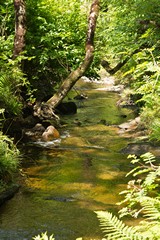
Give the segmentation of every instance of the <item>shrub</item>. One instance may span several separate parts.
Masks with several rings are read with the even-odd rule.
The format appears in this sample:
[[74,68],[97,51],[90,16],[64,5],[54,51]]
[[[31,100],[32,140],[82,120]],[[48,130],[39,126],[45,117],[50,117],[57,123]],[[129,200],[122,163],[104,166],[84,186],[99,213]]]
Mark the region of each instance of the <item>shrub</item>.
[[5,183],[4,184],[12,181],[12,177],[13,175],[16,171],[19,165],[19,152],[15,145],[14,145],[12,140],[6,136],[1,133],[3,132],[0,132],[0,176],[1,184]]

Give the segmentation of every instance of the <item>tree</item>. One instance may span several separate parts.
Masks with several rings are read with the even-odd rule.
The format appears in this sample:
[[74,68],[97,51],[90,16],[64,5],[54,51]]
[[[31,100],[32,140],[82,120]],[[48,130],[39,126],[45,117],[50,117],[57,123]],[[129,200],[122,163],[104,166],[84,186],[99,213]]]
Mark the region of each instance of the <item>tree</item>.
[[88,22],[88,28],[86,41],[85,52],[85,56],[84,60],[76,70],[72,71],[69,75],[63,82],[56,93],[47,101],[47,103],[37,108],[35,113],[36,115],[45,117],[46,113],[47,115],[47,119],[50,115],[51,118],[53,115],[53,111],[58,104],[62,101],[75,84],[83,75],[90,66],[93,60],[94,54],[94,36],[96,27],[97,17],[98,19],[100,1],[98,0],[94,0],[91,6],[90,11]]
[[20,55],[20,54],[24,49],[25,45],[25,41],[26,25],[26,14],[25,1],[23,0],[14,0],[15,16],[15,34],[14,43],[13,58],[15,59],[16,57]]
[[[14,1],[7,0],[0,4],[0,50],[1,54],[0,63],[0,106],[4,111],[5,117],[12,116],[16,116],[21,114],[22,106],[22,99],[20,95],[20,90],[22,86],[26,85],[27,81],[20,67],[20,63],[24,57],[20,54],[24,49],[24,37],[26,29],[25,27],[25,7],[24,2],[16,0]],[[15,31],[14,28],[14,18],[15,20]],[[14,11],[14,6],[15,8],[15,14]]]

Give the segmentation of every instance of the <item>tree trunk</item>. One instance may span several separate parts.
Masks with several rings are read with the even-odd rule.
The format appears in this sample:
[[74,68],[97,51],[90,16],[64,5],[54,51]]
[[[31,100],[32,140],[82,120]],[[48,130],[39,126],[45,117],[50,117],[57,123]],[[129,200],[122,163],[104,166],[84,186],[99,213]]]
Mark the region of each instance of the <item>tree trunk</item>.
[[26,25],[26,12],[25,1],[23,0],[14,0],[15,16],[15,35],[14,42],[13,59],[14,59],[21,54],[21,53],[24,49],[25,45],[25,41]]
[[84,60],[78,68],[70,73],[68,77],[64,80],[62,84],[59,88],[57,92],[47,101],[47,103],[40,105],[39,104],[35,105],[34,110],[34,115],[37,116],[42,119],[47,118],[55,119],[56,121],[58,120],[57,116],[53,113],[53,111],[57,105],[61,102],[79,79],[83,76],[86,71],[90,66],[93,60],[94,55],[94,36],[96,27],[97,17],[98,19],[99,10],[100,0],[94,0],[91,6],[88,21],[88,28],[86,41],[85,52],[86,52]]
[[72,71],[68,77],[64,80],[62,84],[59,88],[57,92],[47,101],[47,104],[53,109],[64,99],[67,94],[78,80],[83,76],[86,71],[90,66],[93,60],[94,46],[94,37],[96,26],[97,19],[99,12],[99,7],[100,1],[98,0],[94,0],[91,6],[90,11],[88,22],[88,28],[87,35],[86,44],[85,48],[86,52],[84,60],[80,66],[74,71]]

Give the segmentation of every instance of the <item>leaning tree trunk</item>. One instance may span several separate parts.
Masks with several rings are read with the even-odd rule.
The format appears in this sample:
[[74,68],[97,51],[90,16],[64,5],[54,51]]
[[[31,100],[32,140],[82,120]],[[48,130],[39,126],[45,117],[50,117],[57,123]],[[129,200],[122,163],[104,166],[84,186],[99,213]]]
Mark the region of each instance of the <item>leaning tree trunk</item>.
[[[90,66],[93,60],[94,46],[94,36],[96,27],[97,17],[98,19],[99,10],[100,0],[94,0],[91,6],[88,21],[88,28],[86,41],[85,50],[86,54],[84,59],[80,66],[75,70],[70,73],[68,77],[64,80],[62,84],[59,88],[57,92],[48,100],[46,104],[40,107],[36,108],[35,109],[35,115],[36,115],[43,118],[49,118],[50,116],[48,115],[53,114],[53,111],[57,105],[61,102],[79,79],[83,76],[86,71]],[[46,113],[46,117],[45,116]]]
[[91,6],[88,22],[88,27],[86,43],[85,49],[86,51],[85,57],[83,62],[76,70],[71,72],[70,74],[64,81],[55,95],[48,100],[47,103],[48,104],[54,109],[65,97],[67,94],[75,84],[82,76],[90,66],[93,60],[94,44],[94,36],[96,25],[98,15],[99,11],[99,0],[94,0]]
[[23,52],[25,46],[25,42],[26,24],[26,12],[25,1],[23,0],[14,0],[15,16],[15,33],[14,44],[13,55],[13,59],[14,59],[22,53],[20,52]]

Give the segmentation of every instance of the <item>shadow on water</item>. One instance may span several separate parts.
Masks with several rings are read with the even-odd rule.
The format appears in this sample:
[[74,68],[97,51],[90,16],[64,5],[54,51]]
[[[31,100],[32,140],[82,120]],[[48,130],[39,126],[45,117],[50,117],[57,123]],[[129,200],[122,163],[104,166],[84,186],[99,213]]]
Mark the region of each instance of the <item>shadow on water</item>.
[[76,115],[62,117],[65,123],[61,130],[61,139],[56,142],[52,142],[47,145],[42,143],[33,144],[29,144],[23,148],[24,161],[23,162],[23,170],[26,175],[25,183],[17,195],[1,207],[0,222],[0,239],[13,240],[29,240],[36,235],[46,231],[50,234],[54,233],[56,240],[74,240],[78,237],[83,237],[83,239],[102,239],[102,235],[96,215],[93,211],[100,210],[108,210],[113,212],[116,208],[115,203],[120,200],[119,192],[124,189],[127,181],[124,177],[130,166],[126,157],[126,155],[120,154],[120,150],[126,145],[126,139],[118,136],[116,127],[112,126],[123,122],[125,120],[120,116],[125,115],[128,119],[134,116],[132,111],[127,109],[118,109],[115,104],[118,99],[118,93],[109,93],[105,91],[96,91],[96,84],[87,83],[83,84],[83,91],[88,95],[88,99],[83,102]]

